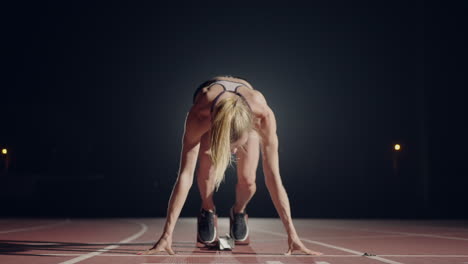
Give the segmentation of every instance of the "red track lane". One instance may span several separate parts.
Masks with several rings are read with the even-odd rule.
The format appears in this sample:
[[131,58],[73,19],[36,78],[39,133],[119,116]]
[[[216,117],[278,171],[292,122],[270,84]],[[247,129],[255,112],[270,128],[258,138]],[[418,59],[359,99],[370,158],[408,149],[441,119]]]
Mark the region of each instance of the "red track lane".
[[140,228],[138,224],[117,220],[71,220],[68,224],[55,226],[50,228],[29,231],[0,234],[0,242],[1,248],[0,263],[4,264],[33,263],[58,263],[77,257],[75,256],[37,256],[41,254],[86,254],[103,248],[121,240],[137,232]]
[[[294,256],[283,256],[287,249],[287,237],[280,219],[271,219],[249,218],[251,244],[247,246],[236,246],[233,251],[217,251],[195,248],[196,218],[182,218],[178,220],[173,239],[173,248],[178,255],[170,256],[165,253],[149,256],[137,256],[136,252],[149,248],[160,236],[165,219],[145,218],[142,219],[72,219],[67,223],[41,229],[0,234],[0,264],[37,263],[59,263],[69,260],[74,260],[79,264],[94,263],[126,263],[130,264],[155,263],[262,263],[277,264],[300,263],[333,264],[347,264],[387,263],[391,264],[468,263],[468,227],[465,222],[445,221],[407,221],[349,220],[327,220],[293,219],[298,233],[305,245],[313,250],[323,252],[324,256],[314,257],[295,252]],[[18,229],[57,222],[61,220],[41,220],[42,222],[31,219],[15,223],[0,220],[0,230],[9,230],[4,224],[10,224],[11,229]],[[228,232],[229,218],[219,217],[218,231],[221,236]],[[117,243],[142,231],[143,224],[150,228],[141,236],[122,244]],[[360,256],[365,252],[377,255],[369,257]],[[107,249],[103,252],[96,252],[100,249]]]
[[15,232],[19,229],[39,229],[46,228],[66,223],[68,221],[65,219],[56,219],[52,220],[48,219],[38,219],[33,221],[29,220],[21,219],[7,219],[9,220],[4,220],[0,221],[0,234],[6,233]]

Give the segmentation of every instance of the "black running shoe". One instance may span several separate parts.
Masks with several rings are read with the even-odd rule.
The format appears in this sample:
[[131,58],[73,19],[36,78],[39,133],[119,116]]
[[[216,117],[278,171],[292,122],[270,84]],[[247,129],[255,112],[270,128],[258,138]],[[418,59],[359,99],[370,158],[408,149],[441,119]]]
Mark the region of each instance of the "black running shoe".
[[234,239],[236,244],[249,244],[250,240],[249,239],[248,218],[246,211],[242,213],[234,213],[234,211],[232,207],[230,210],[230,236]]
[[198,238],[197,240],[202,243],[208,244],[213,242],[215,241],[217,236],[216,225],[216,216],[215,212],[208,211],[202,208],[201,208],[200,212],[198,216],[198,224],[197,222],[198,228]]

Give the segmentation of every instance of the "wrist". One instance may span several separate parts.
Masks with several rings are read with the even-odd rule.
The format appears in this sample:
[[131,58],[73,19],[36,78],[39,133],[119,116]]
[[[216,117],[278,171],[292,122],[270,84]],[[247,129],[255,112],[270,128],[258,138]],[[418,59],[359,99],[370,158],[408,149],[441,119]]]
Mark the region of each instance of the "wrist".
[[161,238],[167,238],[172,237],[172,233],[170,232],[163,232],[163,235],[162,233]]
[[295,228],[291,221],[287,226],[286,229],[286,231],[288,235],[288,237],[296,237],[298,236]]
[[290,232],[288,232],[288,238],[291,239],[295,239],[299,238],[296,232],[294,231]]

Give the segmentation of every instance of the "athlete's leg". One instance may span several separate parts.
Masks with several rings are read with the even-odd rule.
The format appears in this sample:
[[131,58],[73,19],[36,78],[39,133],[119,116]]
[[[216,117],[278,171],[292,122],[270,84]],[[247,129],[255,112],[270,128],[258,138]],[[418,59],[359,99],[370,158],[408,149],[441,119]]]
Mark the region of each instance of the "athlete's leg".
[[256,131],[249,132],[249,137],[246,143],[245,151],[241,148],[239,148],[236,154],[237,159],[237,174],[236,197],[236,201],[234,207],[234,212],[236,213],[244,211],[248,203],[256,192],[256,173],[258,165],[260,152],[260,148],[259,137]]
[[199,212],[197,219],[197,247],[204,247],[208,245],[214,246],[217,242],[219,236],[217,230],[217,219],[216,208],[214,205],[213,198],[215,182],[212,163],[210,158],[209,139],[210,130],[202,136],[200,143],[199,157],[199,165],[197,173],[197,181],[202,203],[202,207]]
[[214,172],[212,164],[210,157],[210,149],[209,142],[210,130],[201,137],[199,154],[198,158],[199,162],[199,166],[197,172],[197,182],[202,202],[202,208],[206,210],[210,210],[215,211],[215,206],[213,200],[213,196],[215,187],[215,183]]

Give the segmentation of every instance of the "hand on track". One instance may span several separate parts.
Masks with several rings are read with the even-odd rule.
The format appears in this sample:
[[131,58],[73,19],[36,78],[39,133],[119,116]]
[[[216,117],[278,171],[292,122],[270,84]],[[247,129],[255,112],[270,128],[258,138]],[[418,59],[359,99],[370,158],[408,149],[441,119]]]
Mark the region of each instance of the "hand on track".
[[285,255],[291,255],[295,250],[299,250],[309,255],[314,255],[319,256],[324,254],[322,253],[313,251],[304,246],[304,245],[300,240],[298,237],[294,238],[289,237],[288,240],[288,246],[289,248]]
[[164,237],[162,236],[155,244],[154,246],[149,249],[145,251],[138,252],[137,255],[150,255],[155,254],[159,252],[163,252],[165,251],[171,255],[175,255],[175,253],[172,248],[172,237]]

